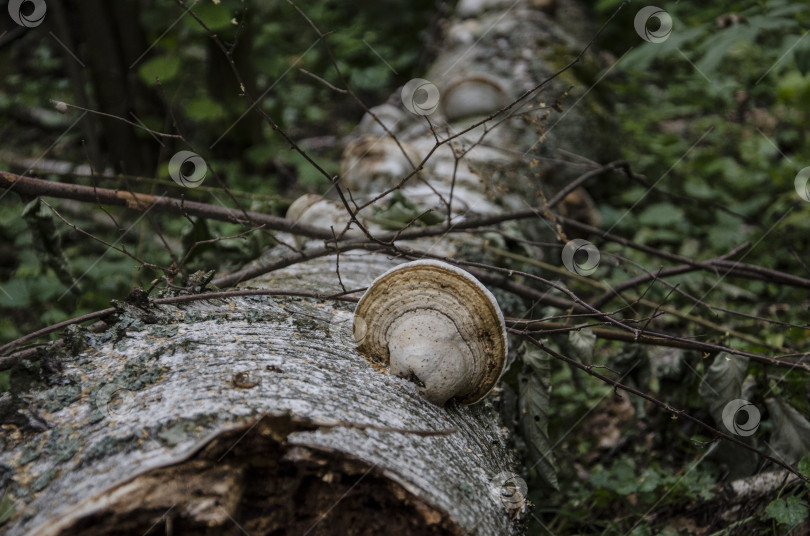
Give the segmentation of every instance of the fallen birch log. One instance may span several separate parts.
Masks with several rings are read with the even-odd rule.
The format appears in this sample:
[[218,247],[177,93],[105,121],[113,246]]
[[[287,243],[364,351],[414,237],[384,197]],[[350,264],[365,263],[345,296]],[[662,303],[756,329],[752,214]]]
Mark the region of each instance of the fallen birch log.
[[[358,353],[352,332],[352,303],[287,297],[251,296],[158,306],[138,297],[118,305],[105,333],[72,330],[64,336],[64,351],[42,350],[42,370],[26,360],[11,369],[12,391],[0,399],[4,422],[0,460],[0,485],[6,498],[1,529],[10,534],[187,534],[518,534],[527,507],[509,432],[501,421],[498,392],[469,407],[452,400],[441,408],[419,397],[417,384],[379,371]],[[572,2],[462,2],[457,15],[448,22],[446,47],[427,76],[446,100],[429,124],[422,113],[407,115],[407,104],[390,107],[394,120],[367,115],[348,149],[341,184],[369,203],[355,218],[373,220],[387,190],[395,187],[415,205],[456,222],[477,214],[496,214],[520,205],[523,194],[540,188],[523,174],[529,166],[511,147],[529,150],[538,137],[536,115],[555,116],[554,102],[565,97],[565,84],[554,83],[547,102],[516,113],[536,95],[544,80],[578,55],[584,43],[559,24],[580,11]],[[355,251],[310,259],[258,277],[256,267],[290,253],[280,245],[250,267],[250,287],[310,290],[323,295],[367,287],[376,276],[404,260],[393,246],[386,252]],[[408,247],[450,257],[481,251],[482,237],[472,234],[404,242]],[[572,133],[563,125],[543,139],[552,146]],[[465,108],[473,91],[481,89],[492,100]],[[351,223],[347,213],[332,226],[337,235]],[[548,57],[550,50],[566,50],[566,59]],[[476,122],[500,115],[501,119],[475,127]],[[436,144],[436,133],[452,142]],[[229,285],[241,279],[226,275]]]

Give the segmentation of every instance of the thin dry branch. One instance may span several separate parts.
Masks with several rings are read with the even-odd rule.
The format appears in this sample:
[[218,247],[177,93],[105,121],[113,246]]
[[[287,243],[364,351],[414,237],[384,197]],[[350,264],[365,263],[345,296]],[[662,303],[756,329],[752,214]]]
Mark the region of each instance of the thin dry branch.
[[287,219],[255,212],[234,209],[182,199],[116,190],[98,188],[25,177],[4,171],[0,171],[0,188],[12,189],[21,194],[32,196],[47,196],[95,203],[99,202],[110,205],[123,206],[141,212],[148,210],[206,218],[252,226],[262,225],[267,229],[292,232],[313,238],[332,239],[333,235],[331,231],[297,223]]
[[[194,216],[247,225],[264,225],[266,229],[284,231],[298,235],[327,240],[335,240],[331,230],[312,227],[275,216],[255,212],[229,208],[181,199],[116,190],[102,189],[25,177],[0,170],[0,188],[14,189],[27,195],[36,196],[42,195],[96,203],[101,202],[142,211],[149,210]],[[780,271],[740,262],[727,260],[722,257],[705,261],[697,261],[652,247],[636,243],[620,236],[605,232],[598,228],[567,217],[555,215],[555,219],[565,225],[600,236],[604,240],[617,243],[654,256],[716,273],[722,270],[728,271],[729,275],[810,289],[810,280]],[[533,208],[499,215],[475,217],[454,223],[449,227],[445,224],[380,233],[370,239],[379,246],[394,246],[395,240],[407,240],[444,235],[448,233],[476,230],[503,222],[545,217],[539,209]],[[259,270],[252,277],[268,272]],[[355,243],[344,239],[340,243]]]
[[594,371],[594,366],[581,363],[557,352],[527,334],[513,331],[522,335],[530,342],[553,357],[579,369],[609,385],[640,397],[673,414],[674,418],[682,418],[696,424],[716,437],[728,440],[789,471],[809,484],[810,478],[803,475],[796,469],[776,458],[764,453],[731,435],[723,432],[690,415],[684,410],[676,408],[648,394],[623,384]]

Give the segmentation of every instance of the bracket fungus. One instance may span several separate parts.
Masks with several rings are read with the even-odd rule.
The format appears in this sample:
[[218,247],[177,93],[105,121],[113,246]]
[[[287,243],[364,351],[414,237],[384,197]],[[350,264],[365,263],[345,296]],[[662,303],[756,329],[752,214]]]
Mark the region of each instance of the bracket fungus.
[[363,135],[369,135],[377,137],[384,137],[392,133],[396,134],[402,127],[408,123],[409,119],[405,112],[390,104],[383,104],[369,109],[363,116],[357,128],[356,132]]
[[482,399],[498,381],[504,369],[507,345],[504,317],[494,296],[468,272],[443,262],[431,260],[419,260],[400,265],[384,273],[374,281],[360,300],[355,311],[354,334],[360,352],[373,362],[389,366],[391,373],[418,381],[421,395],[438,406],[455,397],[464,404],[472,404]]
[[416,166],[420,164],[422,159],[418,152],[408,143],[385,137],[364,136],[349,143],[344,150],[341,160],[340,176],[342,185],[354,192],[384,191],[394,186],[402,179],[412,173]]
[[[335,233],[340,234],[349,223],[349,217],[344,206],[334,201],[326,199],[319,195],[313,194],[304,194],[295,200],[289,207],[285,218],[304,224],[326,229],[333,228]],[[359,236],[360,232],[351,226],[346,232],[346,236]],[[310,239],[297,235],[295,240],[299,247]],[[358,220],[365,226],[365,219],[358,214]]]
[[495,78],[483,73],[475,73],[453,80],[443,91],[442,106],[445,115],[450,122],[471,116],[484,116],[495,112],[509,103],[508,93],[504,86]]

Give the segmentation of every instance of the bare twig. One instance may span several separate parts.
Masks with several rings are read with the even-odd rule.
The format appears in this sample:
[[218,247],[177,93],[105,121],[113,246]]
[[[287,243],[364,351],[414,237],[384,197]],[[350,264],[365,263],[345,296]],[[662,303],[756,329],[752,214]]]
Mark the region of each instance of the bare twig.
[[[96,188],[65,183],[60,183],[16,175],[5,171],[0,171],[0,188],[9,188],[14,187],[17,192],[32,196],[48,196],[121,206],[142,212],[150,208],[155,211],[208,218],[235,223],[261,225],[268,229],[292,232],[314,238],[331,239],[334,235],[327,229],[320,229],[275,216],[223,207],[181,199],[115,190]],[[249,219],[242,217],[245,213]]]
[[586,365],[559,353],[529,335],[523,334],[527,340],[550,355],[579,369],[609,385],[640,397],[662,408],[676,417],[685,419],[699,426],[716,437],[724,439],[744,448],[773,463],[789,471],[809,484],[810,479],[791,466],[776,458],[768,455],[731,435],[725,433],[688,414],[685,410],[676,408],[648,394],[628,386],[598,373],[593,370],[593,366]]

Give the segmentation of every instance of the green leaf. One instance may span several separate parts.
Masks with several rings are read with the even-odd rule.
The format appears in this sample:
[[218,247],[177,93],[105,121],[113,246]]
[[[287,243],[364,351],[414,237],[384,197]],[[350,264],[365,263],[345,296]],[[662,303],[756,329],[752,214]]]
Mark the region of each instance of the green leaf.
[[647,225],[665,227],[677,224],[678,223],[684,221],[685,216],[682,209],[670,203],[659,203],[650,206],[641,213],[638,218],[639,223],[643,225]]
[[139,74],[146,84],[153,84],[157,78],[165,82],[175,77],[179,71],[180,65],[180,59],[175,56],[160,56],[146,61],[139,69]]
[[628,536],[651,536],[652,533],[650,528],[646,523],[641,523],[636,526]]
[[429,210],[425,207],[419,206],[408,199],[399,191],[395,191],[389,198],[388,207],[375,213],[374,217],[374,221],[389,228],[397,229],[414,221],[418,221],[428,225],[439,223],[445,219],[444,214],[434,210]]
[[28,306],[32,303],[32,298],[30,290],[30,280],[24,279],[18,277],[0,285],[0,307],[7,308],[24,308]]
[[[810,478],[810,454],[806,454],[799,462],[797,468],[800,473],[805,477]],[[805,486],[810,490],[810,483],[805,482]]]
[[674,57],[682,58],[676,51],[699,39],[709,30],[713,30],[714,25],[707,24],[694,28],[690,28],[670,12],[673,19],[673,28],[675,29],[665,41],[660,43],[644,43],[636,47],[625,55],[620,65],[624,71],[643,71],[648,70],[653,62],[657,60],[665,61]]
[[[734,434],[735,432],[727,428],[723,421],[723,411],[728,403],[734,400],[744,398],[744,382],[747,374],[749,358],[722,352],[716,356],[714,361],[705,374],[700,384],[698,391],[719,429],[724,432]],[[727,465],[730,470],[730,478],[738,478],[750,475],[756,470],[758,456],[743,447],[727,441],[721,441],[712,445],[710,452],[712,458]],[[756,441],[753,436],[739,437],[739,439],[755,445]]]
[[702,43],[700,49],[707,52],[696,62],[695,68],[710,77],[715,72],[729,50],[733,45],[739,42],[752,42],[755,38],[760,29],[752,27],[752,25],[733,25],[723,30],[716,32]]
[[62,249],[61,240],[61,234],[57,228],[53,215],[49,209],[37,198],[26,205],[22,213],[31,233],[33,246],[36,251],[39,261],[53,270],[63,285],[74,293],[79,293],[80,287],[71,273],[70,264]]
[[596,341],[596,336],[590,328],[587,328],[576,331],[570,331],[568,335],[568,346],[573,357],[582,362],[590,365],[593,361],[594,350]]
[[[234,4],[231,2],[213,2],[209,3],[201,3],[195,6],[193,11],[208,28],[216,33],[234,27],[231,21],[232,17],[232,12],[231,7],[227,4]],[[188,26],[198,31],[204,31],[198,22],[189,16],[185,23]]]
[[810,80],[796,71],[791,71],[780,77],[776,85],[775,93],[779,100],[790,104],[804,102],[810,92]]
[[778,458],[790,464],[795,463],[810,451],[810,421],[780,397],[766,399],[765,403],[768,409],[773,426],[773,430],[770,438],[769,445]]
[[798,69],[802,75],[806,76],[810,70],[810,46],[797,47],[794,51],[794,59],[796,63]]
[[220,119],[225,116],[225,111],[220,103],[208,97],[200,97],[190,101],[186,107],[186,112],[190,118],[199,121],[207,121]]
[[662,481],[659,471],[653,467],[646,468],[638,480],[638,491],[641,493],[651,493],[655,491]]
[[528,444],[530,457],[539,477],[548,485],[554,489],[558,490],[558,480],[551,450],[551,444],[548,434],[548,427],[550,408],[551,365],[549,356],[539,348],[524,341],[517,351],[525,365],[523,372],[519,373],[519,400],[520,424],[523,436]]
[[810,454],[807,454],[800,460],[797,467],[800,473],[806,477],[810,478]]
[[711,414],[717,424],[722,426],[722,415],[724,407],[731,401],[742,397],[742,387],[748,370],[749,358],[737,355],[733,355],[722,352],[715,357],[714,361],[707,371],[699,387],[699,393],[708,407]]
[[804,521],[808,516],[808,508],[806,504],[802,503],[799,497],[795,496],[790,496],[784,499],[778,498],[771,502],[765,509],[765,517],[772,519],[781,524],[787,525],[792,527]]
[[592,473],[590,479],[590,483],[597,489],[604,489],[612,491],[623,496],[636,492],[643,481],[637,477],[635,473],[635,463],[631,458],[623,457],[618,459],[614,460],[613,465],[608,469]]
[[9,520],[14,517],[16,513],[15,502],[9,494],[5,493],[1,499],[0,497],[0,527],[4,524]]

